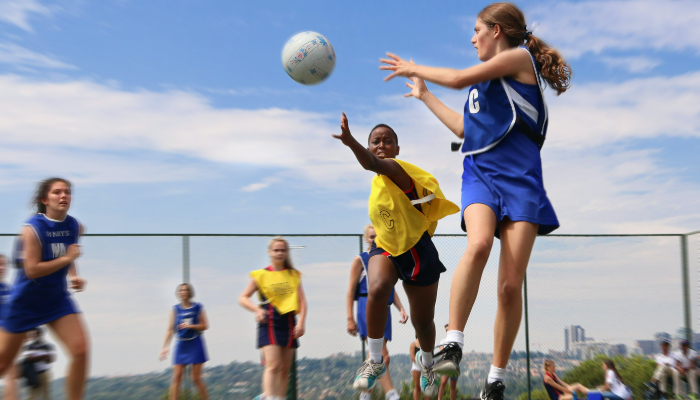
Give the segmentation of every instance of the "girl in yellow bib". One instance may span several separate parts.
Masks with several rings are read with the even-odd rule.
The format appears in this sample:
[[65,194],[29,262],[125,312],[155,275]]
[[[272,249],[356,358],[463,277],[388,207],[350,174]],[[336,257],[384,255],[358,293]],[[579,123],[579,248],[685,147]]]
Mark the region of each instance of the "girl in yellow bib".
[[435,178],[425,171],[411,164],[395,159],[399,152],[397,134],[387,125],[379,124],[370,132],[368,148],[363,147],[350,133],[347,118],[343,112],[341,120],[341,135],[332,135],[350,148],[363,168],[377,173],[372,182],[372,190],[369,201],[369,215],[377,235],[370,248],[368,274],[368,291],[366,311],[369,358],[361,367],[353,385],[356,390],[370,390],[376,381],[386,373],[382,352],[384,328],[387,317],[387,302],[398,279],[402,279],[409,302],[412,323],[421,346],[416,358],[421,369],[421,387],[426,396],[433,397],[438,392],[434,380],[432,351],[435,343],[434,311],[440,274],[446,270],[431,239],[440,218],[459,212],[459,207],[445,199]]
[[[268,253],[271,263],[268,267],[251,272],[251,280],[239,298],[239,304],[254,313],[258,327],[257,348],[262,348],[265,361],[265,371],[263,375],[263,395],[259,398],[267,400],[283,400],[287,392],[288,378],[294,352],[298,345],[297,339],[304,334],[307,305],[301,282],[301,273],[294,268],[289,257],[289,247],[287,241],[280,237],[274,237],[268,245]],[[258,290],[260,305],[254,304],[250,298]],[[295,322],[297,313],[299,317]]]

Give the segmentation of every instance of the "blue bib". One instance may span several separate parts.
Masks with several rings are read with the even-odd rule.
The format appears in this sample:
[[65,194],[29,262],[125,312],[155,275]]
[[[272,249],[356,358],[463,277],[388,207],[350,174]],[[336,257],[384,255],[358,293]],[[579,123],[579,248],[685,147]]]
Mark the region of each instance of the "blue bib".
[[[369,252],[364,252],[359,255],[361,259],[363,265],[363,269],[360,276],[360,279],[357,285],[355,293],[355,301],[360,297],[366,297],[368,293],[367,280],[367,276],[369,257]],[[393,289],[388,303],[389,305],[393,304],[395,292],[395,289]]]
[[6,283],[0,282],[0,315],[2,315],[2,310],[9,301],[10,297],[10,287]]
[[179,303],[173,307],[175,314],[175,323],[173,329],[178,340],[190,340],[200,335],[201,331],[193,329],[178,329],[178,325],[185,323],[192,325],[199,324],[200,316],[202,308],[202,304],[193,302],[190,308],[183,308]]
[[[540,146],[546,135],[548,121],[547,110],[542,87],[538,85],[541,100],[523,97],[518,89],[521,83],[509,78],[499,78],[488,81],[478,83],[470,87],[469,95],[464,107],[464,141],[461,147],[461,152],[465,155],[476,154],[488,151],[499,143],[517,124],[521,124],[521,130],[531,132],[534,137],[530,138]],[[531,54],[534,69],[539,83],[541,79],[534,59]],[[523,49],[529,52],[525,46],[519,46]]]

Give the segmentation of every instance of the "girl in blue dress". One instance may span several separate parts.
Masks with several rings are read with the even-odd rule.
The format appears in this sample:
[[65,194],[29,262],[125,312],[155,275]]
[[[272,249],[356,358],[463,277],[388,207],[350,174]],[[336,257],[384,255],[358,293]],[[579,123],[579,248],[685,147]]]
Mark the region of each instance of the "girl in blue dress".
[[78,309],[71,298],[67,283],[67,277],[73,290],[82,291],[86,282],[78,276],[75,261],[81,253],[78,241],[84,229],[75,218],[67,214],[71,204],[71,184],[63,178],[51,178],[40,182],[33,200],[37,213],[25,223],[16,246],[15,260],[18,270],[8,303],[3,306],[0,324],[0,374],[7,373],[24,339],[26,332],[38,326],[47,324],[71,355],[66,382],[66,399],[71,400],[82,399],[87,372],[89,347],[86,327]]
[[[549,47],[528,30],[522,12],[511,3],[494,3],[483,9],[478,16],[471,41],[482,63],[463,70],[420,66],[389,53],[380,69],[392,71],[386,80],[399,76],[409,77],[412,82],[406,84],[412,91],[404,96],[419,99],[458,137],[464,139],[461,149],[464,156],[462,182],[462,228],[467,232],[468,246],[456,269],[451,287],[449,314],[449,327],[443,361],[435,365],[435,372],[452,375],[457,373],[463,344],[463,332],[478,292],[481,277],[492,247],[494,235],[502,240],[498,280],[498,303],[494,331],[494,356],[493,363],[482,393],[482,399],[503,399],[505,370],[521,320],[523,281],[536,235],[550,233],[560,225],[544,189],[540,152],[546,134],[548,118],[546,104],[540,84],[545,83],[559,95],[570,87],[571,69],[556,50]],[[455,89],[470,88],[463,114],[451,110],[428,91],[424,81]]]
[[202,334],[208,327],[208,320],[202,304],[190,301],[194,296],[194,290],[191,284],[185,283],[178,285],[176,293],[181,302],[171,309],[163,347],[160,354],[161,361],[167,357],[173,333],[176,338],[173,361],[173,377],[170,389],[170,400],[178,400],[184,370],[188,365],[192,365],[191,372],[191,380],[198,389],[202,399],[208,400],[208,393],[206,387],[201,377],[204,364],[208,358]]

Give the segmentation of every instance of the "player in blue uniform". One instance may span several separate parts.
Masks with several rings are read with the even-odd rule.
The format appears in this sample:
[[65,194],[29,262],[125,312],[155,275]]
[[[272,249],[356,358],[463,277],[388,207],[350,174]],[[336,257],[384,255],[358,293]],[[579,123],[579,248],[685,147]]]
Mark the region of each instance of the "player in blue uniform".
[[[2,314],[2,307],[9,302],[10,294],[10,286],[4,282],[7,270],[7,258],[4,254],[0,253],[0,317]],[[17,371],[14,364],[13,364],[8,371],[5,381],[3,398],[6,400],[17,400],[17,384],[16,386]]]
[[[288,243],[283,237],[274,237],[268,245],[268,254],[270,258],[270,266],[251,272],[251,279],[239,298],[239,305],[254,313],[257,324],[257,347],[263,350],[265,369],[263,376],[263,394],[255,398],[266,400],[283,400],[286,396],[289,379],[289,374],[295,350],[299,345],[297,339],[304,335],[307,310],[307,303],[301,283],[301,273],[292,266]],[[257,291],[259,295],[260,304],[256,305],[250,298]]]
[[71,359],[66,380],[66,399],[71,400],[82,400],[87,371],[89,345],[84,322],[68,291],[67,276],[70,280],[72,290],[81,291],[86,282],[78,276],[75,261],[80,255],[78,240],[84,229],[76,219],[67,214],[71,203],[71,184],[63,178],[50,178],[39,183],[34,199],[37,213],[25,223],[16,246],[15,262],[18,268],[15,281],[11,290],[10,301],[3,307],[0,334],[0,373],[7,373],[24,339],[26,332],[38,326],[47,324],[71,355]]
[[185,369],[188,365],[192,365],[191,372],[191,379],[199,391],[201,398],[205,400],[209,399],[207,389],[201,377],[204,364],[208,358],[202,334],[208,327],[208,320],[202,304],[190,301],[194,296],[194,289],[190,283],[179,284],[176,293],[181,302],[172,307],[170,314],[163,347],[160,354],[161,361],[167,357],[173,333],[176,338],[173,361],[173,378],[171,384],[169,398],[175,400],[179,398],[180,387]]
[[[471,40],[482,63],[463,70],[420,66],[389,53],[380,69],[392,71],[386,80],[399,76],[409,77],[412,82],[406,84],[412,91],[404,96],[418,98],[457,136],[463,140],[462,226],[468,237],[467,248],[456,269],[452,282],[450,300],[448,343],[444,350],[444,360],[435,365],[435,373],[457,374],[464,339],[463,331],[476,298],[481,277],[492,247],[494,236],[501,238],[501,250],[498,283],[498,307],[494,330],[494,354],[493,365],[481,394],[482,398],[503,399],[505,370],[520,323],[522,310],[522,284],[536,235],[549,233],[558,227],[559,223],[544,189],[540,152],[546,133],[548,117],[540,82],[544,82],[560,95],[570,87],[571,70],[556,50],[549,47],[528,30],[522,12],[511,3],[494,3],[480,11],[475,26],[475,33]],[[426,89],[424,80],[455,89],[470,88],[463,114],[451,110]]]
[[[352,263],[348,290],[346,298],[347,318],[348,323],[347,332],[356,337],[358,333],[363,341],[367,340],[366,306],[368,293],[367,278],[367,269],[369,262],[369,252],[364,252],[354,258]],[[384,341],[382,353],[387,372],[379,381],[385,394],[387,400],[394,400],[400,398],[393,386],[389,372],[390,357],[387,346],[387,342],[392,340],[392,330],[390,306],[394,303],[401,315],[399,322],[403,324],[407,323],[408,317],[398,295],[393,290],[388,303],[389,310],[384,333]],[[363,238],[369,249],[377,234],[370,223],[364,229]],[[371,391],[363,391],[360,395],[360,400],[370,400]],[[357,300],[357,319],[353,318],[353,302]]]

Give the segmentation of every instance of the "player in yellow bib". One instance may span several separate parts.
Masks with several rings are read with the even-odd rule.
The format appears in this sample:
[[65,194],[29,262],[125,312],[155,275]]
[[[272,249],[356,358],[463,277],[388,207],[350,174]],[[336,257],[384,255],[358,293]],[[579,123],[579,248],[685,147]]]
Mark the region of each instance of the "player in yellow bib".
[[412,323],[422,347],[417,356],[421,370],[421,388],[428,397],[437,395],[432,354],[435,341],[434,311],[440,274],[446,270],[431,239],[440,218],[459,212],[459,207],[445,198],[435,178],[425,171],[409,163],[394,159],[399,153],[398,138],[392,128],[383,124],[375,126],[370,133],[368,148],[363,147],[350,133],[347,117],[343,112],[341,119],[341,135],[332,135],[350,148],[363,168],[377,173],[372,182],[372,190],[369,201],[369,215],[378,236],[371,245],[368,272],[368,291],[366,311],[369,358],[361,367],[353,385],[356,390],[370,390],[376,381],[386,373],[382,352],[384,328],[387,316],[387,303],[395,284],[401,278],[409,301]]
[[[275,237],[269,242],[268,251],[271,263],[268,267],[250,272],[251,280],[239,298],[239,304],[255,314],[255,318],[258,323],[257,347],[262,349],[265,361],[265,371],[263,375],[263,394],[258,398],[268,400],[283,400],[287,392],[288,379],[294,351],[298,346],[297,339],[304,334],[307,305],[301,282],[301,273],[293,267],[289,254],[289,247],[287,241],[280,237]],[[249,299],[258,290],[260,305],[255,304]],[[299,317],[296,322],[297,313]]]

